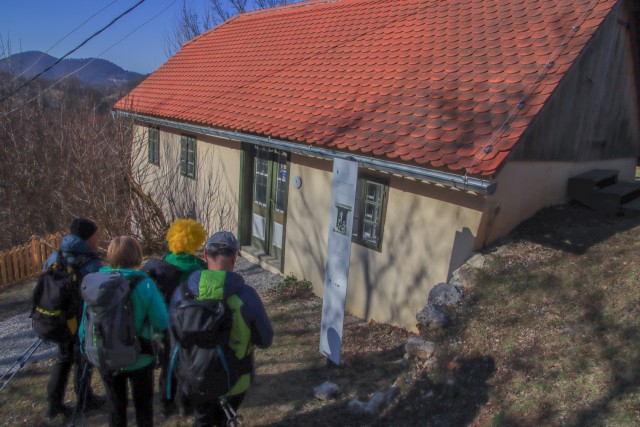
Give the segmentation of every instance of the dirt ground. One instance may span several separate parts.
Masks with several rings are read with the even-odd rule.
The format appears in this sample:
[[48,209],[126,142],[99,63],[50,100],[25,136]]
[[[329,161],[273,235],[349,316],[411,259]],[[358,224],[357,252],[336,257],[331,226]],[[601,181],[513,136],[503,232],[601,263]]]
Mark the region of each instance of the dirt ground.
[[[443,330],[423,330],[420,335],[436,344],[436,359],[430,364],[411,362],[407,368],[403,363],[404,346],[410,335],[406,330],[383,324],[369,323],[349,315],[345,316],[341,366],[331,365],[319,352],[319,336],[322,300],[306,292],[286,296],[269,289],[262,294],[276,333],[272,348],[256,351],[257,377],[240,410],[244,426],[478,426],[640,426],[640,262],[637,256],[640,246],[640,216],[631,214],[603,218],[581,206],[568,205],[542,211],[507,237],[484,251],[490,262],[477,276],[476,284],[466,290],[463,306],[448,313],[453,321]],[[50,366],[45,362],[27,367],[0,396],[0,417],[6,425],[65,425],[61,418],[47,424],[44,419],[44,390]],[[372,416],[356,412],[348,407],[355,398],[366,403],[374,393],[394,385],[399,389],[395,399],[381,413]],[[28,291],[11,289],[0,292],[0,313],[16,313],[28,305]],[[312,390],[327,381],[337,384],[341,392],[335,399],[319,400]],[[187,426],[193,421],[172,416],[164,420],[156,410],[156,425]],[[104,414],[90,414],[86,425],[107,426]],[[130,404],[130,419],[133,424],[133,411]],[[71,391],[66,396],[73,403]]]
[[[334,425],[372,425],[376,419],[353,413],[347,408],[349,400],[356,399],[367,400],[374,392],[392,385],[403,371],[402,362],[404,346],[409,334],[406,330],[383,324],[368,323],[349,315],[345,316],[341,365],[335,366],[319,353],[319,340],[322,300],[307,291],[283,295],[272,289],[263,293],[262,297],[273,323],[275,336],[272,348],[256,351],[256,379],[239,411],[245,426],[287,425],[310,426],[320,423]],[[60,416],[52,421],[44,419],[46,387],[51,360],[25,366],[0,397],[0,410],[7,425],[63,426],[67,423]],[[30,286],[9,288],[0,293],[0,318],[5,318],[27,310],[30,306]],[[313,388],[330,381],[340,386],[341,394],[335,399],[323,401],[315,397]],[[192,418],[181,419],[176,414],[164,419],[156,409],[155,424],[170,426],[192,425]],[[108,424],[103,412],[87,414],[86,425],[104,426]],[[74,404],[74,395],[68,386],[67,403]],[[135,424],[133,407],[129,404],[129,420]],[[94,374],[93,383],[102,392],[100,381]]]

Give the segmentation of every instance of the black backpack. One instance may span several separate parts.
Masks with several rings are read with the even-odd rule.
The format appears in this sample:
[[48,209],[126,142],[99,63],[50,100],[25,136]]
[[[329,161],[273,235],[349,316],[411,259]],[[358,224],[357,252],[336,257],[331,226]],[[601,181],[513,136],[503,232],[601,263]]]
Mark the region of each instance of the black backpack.
[[139,269],[148,274],[156,284],[159,290],[168,304],[175,290],[180,284],[180,279],[182,275],[182,270],[178,267],[162,259],[151,258]]
[[185,396],[194,402],[210,401],[228,393],[240,377],[251,370],[251,356],[238,360],[229,344],[232,321],[232,312],[224,300],[196,300],[184,282],[180,288],[184,298],[173,308],[170,319],[172,338],[174,345],[171,370],[175,367],[178,385]]
[[[78,271],[80,267],[94,258],[89,258],[78,264],[70,265],[60,250],[55,262],[40,274],[33,293],[33,300],[31,313],[32,327],[37,336],[44,340],[59,343],[66,342],[75,335],[79,321],[78,314],[81,310],[82,304],[79,287],[81,277]],[[76,319],[76,330],[71,331],[69,323]]]

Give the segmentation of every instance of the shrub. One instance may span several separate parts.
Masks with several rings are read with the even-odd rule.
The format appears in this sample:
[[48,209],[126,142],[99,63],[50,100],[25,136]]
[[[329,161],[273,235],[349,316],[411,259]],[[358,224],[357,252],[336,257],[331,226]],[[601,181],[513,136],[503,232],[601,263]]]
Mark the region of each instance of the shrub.
[[311,282],[305,279],[299,280],[293,273],[289,273],[282,281],[276,283],[275,288],[276,294],[280,295],[289,296],[301,296],[306,295],[311,293],[313,289],[313,286]]

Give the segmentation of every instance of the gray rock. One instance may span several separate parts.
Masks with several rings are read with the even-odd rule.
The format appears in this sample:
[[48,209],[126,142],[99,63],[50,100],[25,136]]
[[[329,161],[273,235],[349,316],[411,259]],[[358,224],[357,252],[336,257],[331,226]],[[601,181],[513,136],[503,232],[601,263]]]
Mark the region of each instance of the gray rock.
[[429,294],[428,301],[429,304],[437,306],[451,306],[459,304],[462,301],[463,297],[462,291],[456,286],[446,283],[439,283],[432,288]]
[[340,392],[340,388],[335,384],[327,381],[321,385],[314,388],[314,393],[317,398],[321,400],[328,400],[335,397],[339,396]]
[[468,266],[478,269],[482,269],[482,268],[486,267],[489,261],[486,255],[479,253],[475,253],[472,257],[467,260],[465,264]]
[[385,390],[381,390],[375,393],[370,399],[365,408],[365,412],[372,415],[377,414],[383,409],[389,405],[399,389],[392,387]]
[[369,414],[374,414],[378,413],[383,406],[386,400],[386,393],[382,391],[377,391],[379,392],[375,392],[366,405],[365,412]]
[[422,360],[426,360],[430,358],[433,354],[435,350],[435,343],[428,341],[424,340],[419,337],[415,336],[410,338],[409,339],[405,347],[406,352],[409,357],[416,357]]
[[467,288],[474,285],[476,282],[479,269],[475,268],[468,264],[465,264],[453,272],[449,284],[457,287],[461,289]]
[[348,409],[354,412],[361,413],[365,413],[366,403],[361,401],[357,399],[354,399],[348,403]]
[[448,321],[447,316],[443,310],[439,307],[431,304],[427,304],[416,316],[417,321],[422,325],[431,327],[440,328],[445,327]]
[[409,368],[410,364],[410,359],[408,355],[406,354],[402,357],[401,366],[403,370],[407,370]]
[[383,409],[389,405],[399,390],[395,387],[391,387],[389,388],[380,390],[374,393],[367,402],[356,399],[353,400],[348,403],[348,407],[352,412],[365,413],[371,415],[379,414]]

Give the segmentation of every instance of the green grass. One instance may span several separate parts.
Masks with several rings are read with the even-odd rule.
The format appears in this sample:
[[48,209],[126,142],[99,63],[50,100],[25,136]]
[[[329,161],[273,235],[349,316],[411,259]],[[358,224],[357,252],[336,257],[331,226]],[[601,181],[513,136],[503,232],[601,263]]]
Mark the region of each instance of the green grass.
[[[640,222],[637,217],[590,219],[596,222],[592,228],[578,228],[582,220],[573,217],[576,231],[555,229],[558,225],[538,216],[525,224],[483,274],[471,291],[472,304],[461,317],[457,329],[460,345],[443,345],[442,357],[484,355],[496,360],[497,370],[488,383],[494,390],[490,402],[475,420],[478,425],[591,425],[589,420],[597,417],[597,425],[640,425],[640,289],[636,272],[640,266],[640,261],[635,255],[640,249]],[[586,251],[561,250],[557,245],[559,233],[570,235],[567,241],[588,243]],[[594,232],[605,234],[604,238],[591,242]],[[592,216],[589,211],[583,210],[578,214]],[[570,214],[565,212],[555,212],[558,216]]]

